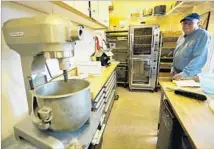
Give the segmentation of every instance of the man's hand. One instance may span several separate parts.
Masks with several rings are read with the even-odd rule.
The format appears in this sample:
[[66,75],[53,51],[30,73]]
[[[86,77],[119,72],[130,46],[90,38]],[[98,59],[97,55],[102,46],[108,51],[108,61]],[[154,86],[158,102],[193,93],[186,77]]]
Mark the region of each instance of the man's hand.
[[173,67],[171,67],[170,76],[169,76],[172,82],[173,77],[175,73]]
[[174,75],[172,79],[175,80],[181,80],[182,76],[182,72],[179,73],[175,75]]

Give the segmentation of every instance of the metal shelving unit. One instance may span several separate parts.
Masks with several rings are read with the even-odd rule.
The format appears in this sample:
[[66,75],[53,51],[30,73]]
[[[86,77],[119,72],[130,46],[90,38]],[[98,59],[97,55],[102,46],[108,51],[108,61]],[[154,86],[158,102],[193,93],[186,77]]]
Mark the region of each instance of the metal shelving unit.
[[175,7],[174,7],[165,14],[167,15],[178,14],[182,14],[182,12],[184,12],[188,10],[190,10],[196,5],[201,4],[206,2],[204,1],[179,1],[176,5]]
[[125,30],[121,31],[106,31],[106,39],[110,46],[114,55],[113,54],[113,59],[120,62],[120,63],[117,68],[117,84],[122,84],[125,88],[128,84],[128,59],[129,55],[128,40],[128,30]]
[[159,75],[158,80],[161,81],[166,81],[171,79],[170,76],[171,76],[170,71],[171,73],[171,67],[173,60],[173,55],[175,48],[176,43],[178,38],[177,36],[163,36],[162,34],[161,45],[160,56],[159,71]]

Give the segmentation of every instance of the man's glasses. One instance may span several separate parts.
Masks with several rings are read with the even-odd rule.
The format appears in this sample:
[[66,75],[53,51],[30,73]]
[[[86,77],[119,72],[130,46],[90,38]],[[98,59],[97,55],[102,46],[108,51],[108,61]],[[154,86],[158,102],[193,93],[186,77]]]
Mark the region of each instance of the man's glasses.
[[180,24],[185,25],[192,26],[193,24],[193,22],[189,21],[187,22],[185,21]]

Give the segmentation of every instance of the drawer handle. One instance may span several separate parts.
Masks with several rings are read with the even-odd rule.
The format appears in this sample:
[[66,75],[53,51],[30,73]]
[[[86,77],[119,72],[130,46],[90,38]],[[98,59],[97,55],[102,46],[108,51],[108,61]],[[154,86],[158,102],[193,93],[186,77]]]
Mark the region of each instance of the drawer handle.
[[105,113],[108,111],[110,104],[113,99],[115,92],[115,91],[114,89],[111,95],[107,104],[106,103]]
[[109,89],[110,88],[111,88],[115,79],[116,78],[112,79],[108,85],[108,87],[107,85],[105,91],[106,93]]
[[98,102],[103,94],[105,89],[106,88],[102,88],[100,92],[95,99],[94,102]]
[[100,101],[96,104],[95,109],[98,109],[102,104],[100,103],[104,103],[105,100],[104,99],[105,94],[104,93],[101,97]]
[[112,81],[111,84],[110,83],[108,87],[105,91],[105,92],[107,96],[108,92],[112,90],[112,89],[115,85],[115,81]]
[[106,96],[104,97],[108,97],[113,89],[114,87],[115,89],[115,80],[111,85],[106,93]]
[[94,145],[95,145],[99,144],[104,131],[106,124],[102,124],[104,125],[101,127],[101,130],[97,130],[93,138],[91,143]]
[[100,125],[102,126],[105,119],[105,116],[107,115],[103,114],[100,121]]
[[107,87],[111,81],[112,79],[115,75],[115,74],[114,72],[110,78],[109,78],[107,82],[104,86]]

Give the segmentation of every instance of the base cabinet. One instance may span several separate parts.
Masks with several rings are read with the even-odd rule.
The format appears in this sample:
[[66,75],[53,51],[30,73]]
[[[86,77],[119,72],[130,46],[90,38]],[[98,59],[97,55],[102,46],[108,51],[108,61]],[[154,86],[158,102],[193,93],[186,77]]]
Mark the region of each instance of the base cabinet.
[[[157,142],[156,149],[193,149],[188,137],[183,130],[180,124],[174,114],[169,104],[166,99],[161,99],[160,114],[159,122],[158,127],[159,131],[158,134],[158,138]],[[163,95],[162,97],[164,97]]]

